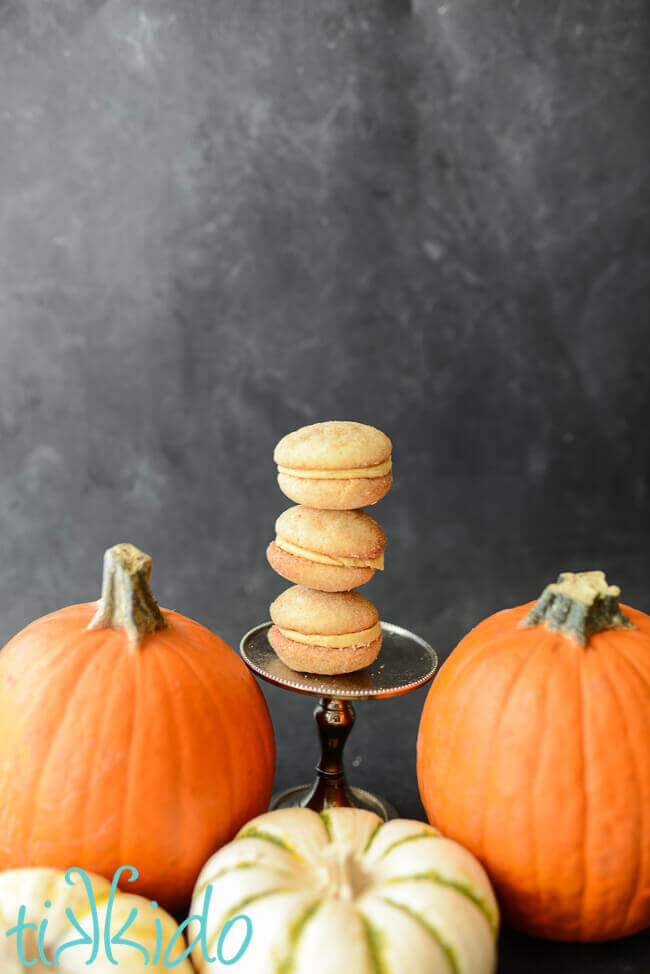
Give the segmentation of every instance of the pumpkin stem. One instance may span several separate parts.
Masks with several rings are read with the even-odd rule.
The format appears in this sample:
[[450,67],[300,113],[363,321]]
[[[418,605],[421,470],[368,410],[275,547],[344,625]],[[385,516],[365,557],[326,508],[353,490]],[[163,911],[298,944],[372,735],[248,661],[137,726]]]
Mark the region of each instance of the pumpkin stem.
[[624,614],[619,607],[620,587],[607,584],[604,572],[598,571],[577,573],[566,572],[560,574],[557,582],[548,585],[535,605],[520,622],[519,626],[530,627],[545,623],[550,630],[559,632],[583,645],[587,644],[592,634],[607,629],[637,628]]
[[101,629],[108,628],[121,629],[127,633],[131,646],[138,646],[146,634],[165,628],[167,623],[153,595],[149,584],[152,567],[152,559],[130,543],[121,543],[105,551],[101,596],[96,613],[87,629]]

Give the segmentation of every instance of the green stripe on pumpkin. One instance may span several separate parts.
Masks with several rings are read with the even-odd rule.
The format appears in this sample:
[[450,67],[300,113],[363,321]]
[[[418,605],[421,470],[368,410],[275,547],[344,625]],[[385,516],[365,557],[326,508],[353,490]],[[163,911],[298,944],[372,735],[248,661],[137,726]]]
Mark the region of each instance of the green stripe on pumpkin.
[[369,957],[371,964],[373,974],[390,974],[390,970],[385,959],[385,934],[378,928],[365,916],[361,916],[361,919],[367,942]]
[[321,811],[319,814],[324,825],[330,842],[333,841],[334,836],[332,822],[331,817],[327,811]]
[[424,872],[410,875],[394,877],[383,881],[382,886],[412,881],[430,881],[442,886],[451,888],[467,898],[482,912],[495,936],[498,932],[498,917],[490,909],[487,903],[469,886],[461,881],[448,878],[438,873],[434,870],[429,870]]
[[295,857],[299,859],[301,858],[294,848],[293,848],[283,839],[273,834],[254,827],[242,830],[235,838],[233,842],[246,838],[254,838],[269,842],[286,851]]
[[212,954],[212,948],[220,936],[224,926],[232,919],[254,903],[262,900],[267,897],[283,893],[295,892],[295,888],[273,887],[259,893],[249,895],[243,898],[230,909],[222,918],[215,928],[214,932],[207,938],[207,952],[210,957]]
[[379,857],[379,860],[383,859],[396,848],[404,844],[424,838],[437,838],[436,834],[428,831],[423,831],[415,834],[403,837],[390,844]]
[[424,915],[415,910],[388,897],[381,896],[381,900],[386,904],[410,917],[435,940],[445,955],[448,961],[453,974],[460,974],[460,966],[453,947],[427,919]]
[[371,833],[365,846],[363,852],[364,854],[367,853],[381,828],[387,823],[384,821],[379,821]]
[[305,909],[290,925],[288,935],[288,944],[287,953],[285,957],[276,968],[276,974],[294,974],[296,968],[297,954],[301,938],[307,925],[323,904],[323,900],[316,900],[310,904]]
[[224,876],[237,871],[252,868],[256,868],[280,876],[291,876],[292,872],[258,861],[244,861],[225,867],[200,883],[194,890],[193,897],[197,896],[204,892],[208,886]]

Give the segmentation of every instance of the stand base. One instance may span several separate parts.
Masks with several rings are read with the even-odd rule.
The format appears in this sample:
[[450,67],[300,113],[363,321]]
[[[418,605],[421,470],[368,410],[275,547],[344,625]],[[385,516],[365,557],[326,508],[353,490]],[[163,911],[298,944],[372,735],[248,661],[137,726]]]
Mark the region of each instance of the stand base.
[[[398,813],[394,806],[384,799],[360,788],[352,787],[346,789],[351,800],[350,807],[360,808],[373,812],[386,821],[399,817]],[[288,789],[273,796],[270,806],[270,810],[295,807],[304,807],[313,790],[313,785],[307,784]]]
[[295,672],[281,663],[267,639],[272,623],[267,622],[251,630],[242,639],[240,646],[242,658],[253,672],[272,684],[320,698],[314,712],[321,747],[314,783],[295,787],[274,796],[270,809],[305,807],[318,812],[336,807],[355,807],[373,812],[385,821],[399,817],[397,811],[389,802],[367,791],[347,786],[343,757],[344,746],[356,718],[350,700],[394,697],[422,686],[430,680],[437,668],[437,656],[427,642],[409,631],[388,623],[381,622],[383,641],[379,662],[349,675],[327,676]]

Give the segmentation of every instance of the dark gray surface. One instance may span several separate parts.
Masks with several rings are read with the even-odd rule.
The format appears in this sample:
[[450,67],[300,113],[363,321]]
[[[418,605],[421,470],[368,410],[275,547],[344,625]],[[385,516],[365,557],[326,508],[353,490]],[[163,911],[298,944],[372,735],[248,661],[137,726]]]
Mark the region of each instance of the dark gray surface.
[[[650,609],[648,533],[648,9],[643,0],[518,2],[361,0],[354,4],[235,0],[5,0],[0,3],[0,539],[0,640],[46,610],[98,596],[101,551],[118,540],[132,540],[154,556],[154,586],[161,601],[209,625],[231,642],[266,616],[268,603],[283,587],[263,561],[274,518],[287,504],[275,486],[271,450],[281,433],[321,418],[353,418],[381,425],[395,440],[395,487],[374,511],[390,537],[386,572],[367,587],[383,618],[419,631],[444,657],[467,628],[491,611],[532,598],[562,569],[604,568],[634,606]],[[421,814],[414,775],[414,745],[422,692],[401,700],[362,704],[350,748],[357,783],[381,791],[409,815]],[[279,691],[268,693],[279,741],[278,788],[309,777],[315,744],[305,732],[310,702]],[[641,971],[638,946],[616,948],[621,964],[592,970]],[[575,954],[543,954],[557,970],[576,970]],[[519,970],[515,946],[502,969]]]

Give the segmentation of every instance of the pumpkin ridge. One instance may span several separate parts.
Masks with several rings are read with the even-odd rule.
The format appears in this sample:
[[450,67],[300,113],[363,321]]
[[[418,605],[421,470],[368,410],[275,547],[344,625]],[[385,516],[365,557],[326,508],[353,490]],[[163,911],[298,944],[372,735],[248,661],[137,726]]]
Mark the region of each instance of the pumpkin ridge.
[[[200,675],[195,668],[193,658],[184,652],[184,647],[174,645],[173,641],[170,637],[170,629],[169,627],[158,637],[160,641],[178,655],[192,674],[202,693],[206,693],[212,701],[218,713],[222,708],[222,698],[218,692],[215,694],[212,689]],[[228,745],[224,749],[226,756],[226,763],[227,769],[225,777],[230,784],[233,780],[230,741],[228,733],[224,728],[229,722],[225,722],[222,731]],[[231,811],[233,806],[233,792],[231,787],[228,792]],[[189,645],[194,646],[193,642]]]
[[304,861],[302,856],[288,843],[284,840],[272,833],[265,832],[254,827],[248,828],[245,827],[233,840],[234,841],[245,838],[254,838],[270,842],[278,846],[288,852],[299,861]]
[[[268,714],[268,720],[271,727],[272,735],[272,748],[267,747],[268,738],[265,733],[264,727],[261,719],[255,719],[253,726],[255,727],[259,750],[263,752],[264,756],[265,766],[269,773],[269,777],[273,780],[275,771],[275,762],[276,758],[274,730],[270,714]],[[260,696],[264,700],[263,694],[255,680],[253,680],[255,694]],[[269,792],[268,798],[266,804],[268,808],[271,798],[271,792]]]
[[583,940],[585,901],[589,875],[588,834],[589,812],[589,792],[587,780],[588,771],[587,750],[587,737],[585,715],[584,686],[582,659],[577,665],[579,685],[580,721],[582,744],[581,750],[582,760],[580,779],[582,787],[584,815],[582,848],[583,868],[583,881],[580,893],[579,924],[579,939]]
[[[45,694],[49,681],[70,655],[70,646],[66,643],[51,655],[48,647],[37,643],[34,652],[34,656],[20,672],[19,680],[23,680],[28,673],[30,678],[40,663],[48,672],[48,680],[39,681],[41,685],[41,693]],[[8,644],[2,650],[0,661],[0,672],[4,665],[9,665],[11,654],[11,647],[7,652]],[[29,703],[36,709],[40,703],[40,696],[33,695]],[[30,628],[35,624],[31,622],[26,628]],[[52,666],[52,657],[55,661]]]
[[[110,708],[107,704],[102,710],[100,721],[97,730],[94,751],[87,779],[88,787],[86,790],[83,812],[81,818],[83,822],[83,828],[82,833],[84,837],[88,836],[88,831],[86,826],[88,819],[91,805],[92,791],[92,784],[94,777],[98,759],[102,752],[100,745],[103,739],[104,732],[110,712]],[[108,657],[101,645],[96,657],[103,662],[109,658]],[[84,840],[84,847],[82,851],[84,861],[88,861],[85,852],[85,846],[86,842]]]
[[467,884],[461,881],[446,877],[434,869],[422,872],[403,876],[397,876],[383,881],[379,887],[395,885],[404,882],[417,881],[424,881],[433,882],[441,886],[453,889],[473,903],[484,916],[492,932],[496,937],[499,927],[498,919],[492,912],[485,901]]
[[435,838],[438,836],[433,832],[422,831],[418,833],[406,836],[396,840],[385,849],[378,858],[377,863],[383,859],[396,848],[404,844],[424,838]]
[[81,670],[76,676],[74,688],[65,704],[56,728],[53,733],[48,743],[41,766],[41,770],[35,795],[30,808],[30,825],[28,833],[29,837],[26,847],[31,850],[37,810],[40,804],[39,797],[55,745],[61,730],[65,725],[67,715],[72,710],[75,699],[79,694],[79,690],[90,667],[97,657],[96,653],[88,657],[83,664]]
[[318,813],[325,828],[330,844],[333,840],[334,836],[331,818],[327,810],[323,810]]
[[[272,719],[268,711],[264,711],[267,713],[269,725],[271,729],[271,734],[270,739],[266,733],[261,720],[256,721],[258,733],[258,740],[265,753],[265,760],[268,767],[269,777],[272,783],[275,774],[276,750],[275,736]],[[254,682],[256,694],[260,697],[265,706],[266,706],[263,694],[257,683]],[[272,790],[270,790],[266,804],[267,808],[270,803],[272,795]]]
[[[452,676],[445,689],[449,689],[457,683],[467,667],[474,665],[479,659],[482,663],[488,654],[500,652],[502,648],[502,641],[507,631],[505,627],[492,634],[492,635],[478,646],[470,647],[470,652],[456,667]],[[483,623],[479,622],[461,641],[457,648],[469,637],[473,636],[476,631]],[[451,652],[440,668],[439,678],[447,661],[452,656]],[[516,612],[517,608],[503,610],[509,613]],[[489,617],[485,622],[489,621],[493,617]],[[497,615],[501,613],[493,613]]]
[[31,635],[40,638],[40,634],[36,631],[56,619],[63,613],[67,615],[73,612],[73,610],[85,610],[88,615],[88,619],[91,618],[97,605],[96,602],[77,603],[52,611],[29,622],[20,630],[12,636],[2,649],[3,654],[8,658],[15,649],[14,642],[28,630]]
[[249,906],[269,896],[288,893],[295,892],[294,888],[273,887],[258,893],[250,894],[243,898],[230,908],[215,927],[212,933],[207,939],[206,947],[208,956],[211,954],[211,949],[220,936],[224,926],[232,919]]
[[617,655],[619,660],[627,665],[634,675],[641,687],[641,692],[647,695],[650,694],[650,673],[646,674],[636,665],[636,661],[627,654],[620,646],[616,646]]
[[[460,678],[470,666],[484,665],[490,656],[497,655],[503,652],[503,644],[504,636],[507,636],[507,631],[504,627],[491,636],[479,647],[470,647],[469,653],[455,668],[451,678],[444,688],[445,694],[458,683]],[[442,666],[440,672],[432,687],[432,693],[439,693],[440,678],[443,674],[446,663],[451,657],[451,653]],[[483,624],[479,623],[461,641],[453,652],[459,650],[464,642]],[[509,613],[524,614],[518,610],[526,609],[526,605],[501,611]],[[431,727],[436,728],[438,721],[438,712],[436,708],[431,719]],[[470,707],[471,701],[467,698],[463,712]],[[492,616],[483,621],[489,622]],[[498,612],[492,615],[502,614]],[[462,723],[462,719],[457,722]]]
[[[45,694],[48,685],[54,676],[70,656],[70,644],[66,641],[53,654],[46,644],[38,641],[34,649],[34,656],[21,671],[19,677],[21,681],[28,676],[31,682],[33,675],[38,669],[40,663],[47,672],[47,680],[40,680],[41,692]],[[4,658],[9,666],[11,654],[11,649],[7,652],[8,643],[2,651],[1,662]],[[33,703],[34,708],[38,707],[41,696],[37,696]],[[53,612],[41,619],[45,619],[57,614]],[[36,623],[30,623],[26,628],[30,629]],[[2,669],[2,665],[0,661],[0,669]]]
[[540,734],[538,746],[535,750],[535,764],[530,787],[528,791],[528,833],[532,837],[531,848],[534,880],[538,904],[538,908],[544,909],[543,897],[539,874],[539,864],[537,852],[538,847],[537,836],[537,825],[535,817],[536,795],[539,777],[541,772],[544,743],[546,739],[546,718],[548,706],[548,686],[550,678],[550,672],[553,661],[550,657],[550,663],[544,675],[543,686],[543,696],[540,703],[541,725],[542,730]]
[[[120,864],[125,862],[124,846],[132,828],[129,819],[129,809],[131,794],[133,790],[133,781],[135,774],[135,766],[134,755],[136,748],[136,733],[140,691],[141,677],[137,675],[133,682],[133,701],[129,739],[129,749],[127,761],[127,771],[122,808],[121,830],[119,834],[119,852]],[[138,652],[134,657],[133,667],[139,673],[142,663],[142,655]]]
[[646,674],[639,668],[635,659],[629,655],[625,647],[617,644],[616,648],[620,657],[623,658],[634,671],[643,685],[646,692],[650,692],[650,674]]
[[461,974],[461,972],[454,949],[427,918],[419,912],[406,905],[394,900],[389,897],[381,896],[381,901],[395,909],[402,912],[407,915],[417,923],[430,935],[435,939],[448,961],[453,974]]
[[[627,721],[627,712],[620,700],[616,686],[616,680],[612,679],[608,671],[605,676],[620,715],[620,721],[624,734],[636,785],[634,794],[639,795],[642,791],[642,778],[639,772],[636,753],[632,745],[632,740]],[[635,862],[635,873],[632,885],[632,892],[629,898],[625,915],[625,926],[629,921],[630,915],[640,892],[640,883],[642,879],[642,863],[638,858]],[[644,835],[643,822],[644,818],[643,803],[637,800],[636,819],[641,826],[640,833]],[[612,666],[611,653],[603,653],[603,658],[606,662],[606,666]]]
[[[224,703],[223,689],[218,679],[208,683],[197,670],[192,651],[198,655],[204,652],[203,647],[197,647],[194,641],[194,632],[188,640],[185,631],[185,623],[190,622],[193,628],[199,633],[211,632],[194,620],[188,620],[180,616],[183,626],[184,643],[178,646],[174,644],[173,629],[170,625],[162,634],[161,642],[177,655],[192,674],[202,693],[206,696],[216,711],[225,710]],[[236,795],[242,791],[242,779],[234,777],[232,754],[236,753],[236,748],[231,747],[232,736],[229,723],[227,722],[221,729],[226,745],[225,778],[229,783],[228,794],[230,810],[237,806]],[[274,743],[269,747],[263,718],[260,714],[250,725],[254,730],[258,753],[263,752],[264,762],[272,781],[274,766]],[[257,684],[252,681],[252,692],[264,701]],[[249,711],[246,716],[247,721],[256,716]],[[250,819],[250,802],[249,811],[244,820]],[[236,791],[234,786],[238,781],[240,786]],[[227,645],[223,644],[227,651],[232,652]],[[264,705],[264,714],[269,715]],[[227,842],[232,838],[232,834],[227,837]],[[272,729],[269,716],[268,722]]]
[[276,974],[292,974],[295,970],[297,952],[301,938],[306,926],[318,910],[323,906],[323,899],[316,899],[306,907],[300,915],[290,924],[288,932],[288,951],[286,957],[277,965]]
[[[275,745],[272,722],[264,701],[263,695],[257,684],[248,671],[240,658],[235,655],[237,662],[251,689],[251,693],[263,703],[263,707],[260,713],[248,709],[246,719],[257,740],[258,749],[263,755],[265,766],[272,781],[275,767]],[[216,696],[209,692],[220,708],[224,701],[222,684],[215,680]],[[226,748],[228,760],[228,780],[232,780],[232,754],[237,753],[237,748]],[[190,666],[194,669],[194,659],[185,655],[185,646],[177,650]],[[187,620],[183,617],[183,624],[188,621],[201,632],[211,632],[194,620]],[[224,735],[226,742],[230,744],[231,736],[230,724],[226,722]],[[197,647],[193,639],[191,644],[193,651],[197,654],[203,651],[202,647]],[[204,679],[194,670],[197,680],[204,686]],[[266,732],[268,726],[271,731],[271,745],[269,748],[269,738]],[[268,805],[272,794],[269,790],[265,804]],[[231,807],[234,802],[234,792],[230,791]],[[232,652],[228,646],[220,640],[228,651]]]
[[[171,636],[170,626],[158,634],[158,641],[172,653],[179,658],[186,668],[191,672],[196,684],[200,686],[201,692],[206,694],[210,699],[215,700],[206,683],[200,676],[193,664],[191,657],[186,656],[181,647],[175,646]],[[167,689],[169,685],[166,669],[159,658],[156,656],[156,660],[162,673]],[[177,729],[180,729],[182,721],[177,719],[176,723]],[[178,718],[178,709],[175,703],[173,705],[174,711]],[[230,749],[226,747],[226,752],[229,760]],[[174,701],[175,695],[171,693],[169,695]],[[184,755],[185,751],[184,746],[181,750]],[[181,769],[185,763],[184,761],[181,765]]]
[[[164,695],[168,704],[167,709],[168,719],[167,724],[170,728],[170,737],[180,745],[175,750],[177,757],[174,767],[174,774],[176,785],[173,789],[174,798],[180,822],[178,826],[179,831],[183,832],[187,820],[185,812],[184,799],[187,791],[184,785],[184,777],[187,777],[187,765],[185,741],[187,736],[179,709],[176,695],[172,693],[165,663],[160,652],[150,652],[151,665],[158,671],[160,684],[164,689]],[[164,639],[164,629],[158,636],[158,644],[169,649],[169,641]]]
[[[539,644],[529,652],[528,656],[523,658],[520,665],[504,695],[495,725],[490,731],[495,740],[500,740],[500,728],[509,703],[514,694],[515,688],[525,671],[537,653],[544,650],[543,642],[540,638]],[[485,798],[483,805],[482,813],[480,849],[481,849],[480,858],[486,862],[488,858],[485,854],[486,847],[487,811],[490,805],[490,794],[493,788],[494,766],[494,752],[488,766],[488,773]]]
[[360,916],[367,942],[369,958],[372,968],[372,974],[391,974],[384,957],[385,949],[384,942],[385,938],[381,931],[363,914]]
[[379,821],[374,828],[371,833],[367,841],[362,854],[364,855],[368,852],[372,845],[378,833],[385,824],[388,824],[384,821]]
[[[462,727],[465,714],[471,708],[472,704],[471,694],[467,694],[460,713],[456,715],[456,723],[449,723],[450,737],[454,737],[458,730],[458,726]],[[432,723],[432,727],[437,727],[440,717],[438,709],[434,707],[434,711],[431,719]],[[453,747],[449,747],[447,754],[448,754],[447,765],[453,753]],[[428,817],[437,820],[431,824],[438,825],[438,816],[433,815]],[[431,692],[436,693],[435,681]],[[439,767],[441,763],[442,755],[439,755]],[[431,796],[431,802],[435,801],[435,796]]]
[[[41,647],[40,641],[36,647],[36,651],[33,657],[21,671],[20,676],[21,680],[28,675],[32,678],[32,671],[37,669],[39,663],[43,664],[48,670],[48,678],[51,678],[60,664],[66,661],[69,655],[69,646],[65,645],[59,648],[55,654],[50,654],[49,650],[46,646],[43,652],[38,652]],[[10,646],[8,651],[6,645],[2,651],[2,656],[8,666],[10,662],[12,651]],[[29,628],[35,624],[30,623]]]
[[279,876],[288,877],[292,875],[291,871],[282,869],[262,862],[250,860],[252,861],[245,861],[229,866],[225,867],[201,882],[197,884],[193,892],[193,898],[197,897],[207,889],[207,887],[225,875],[242,870],[253,868],[266,871]]

